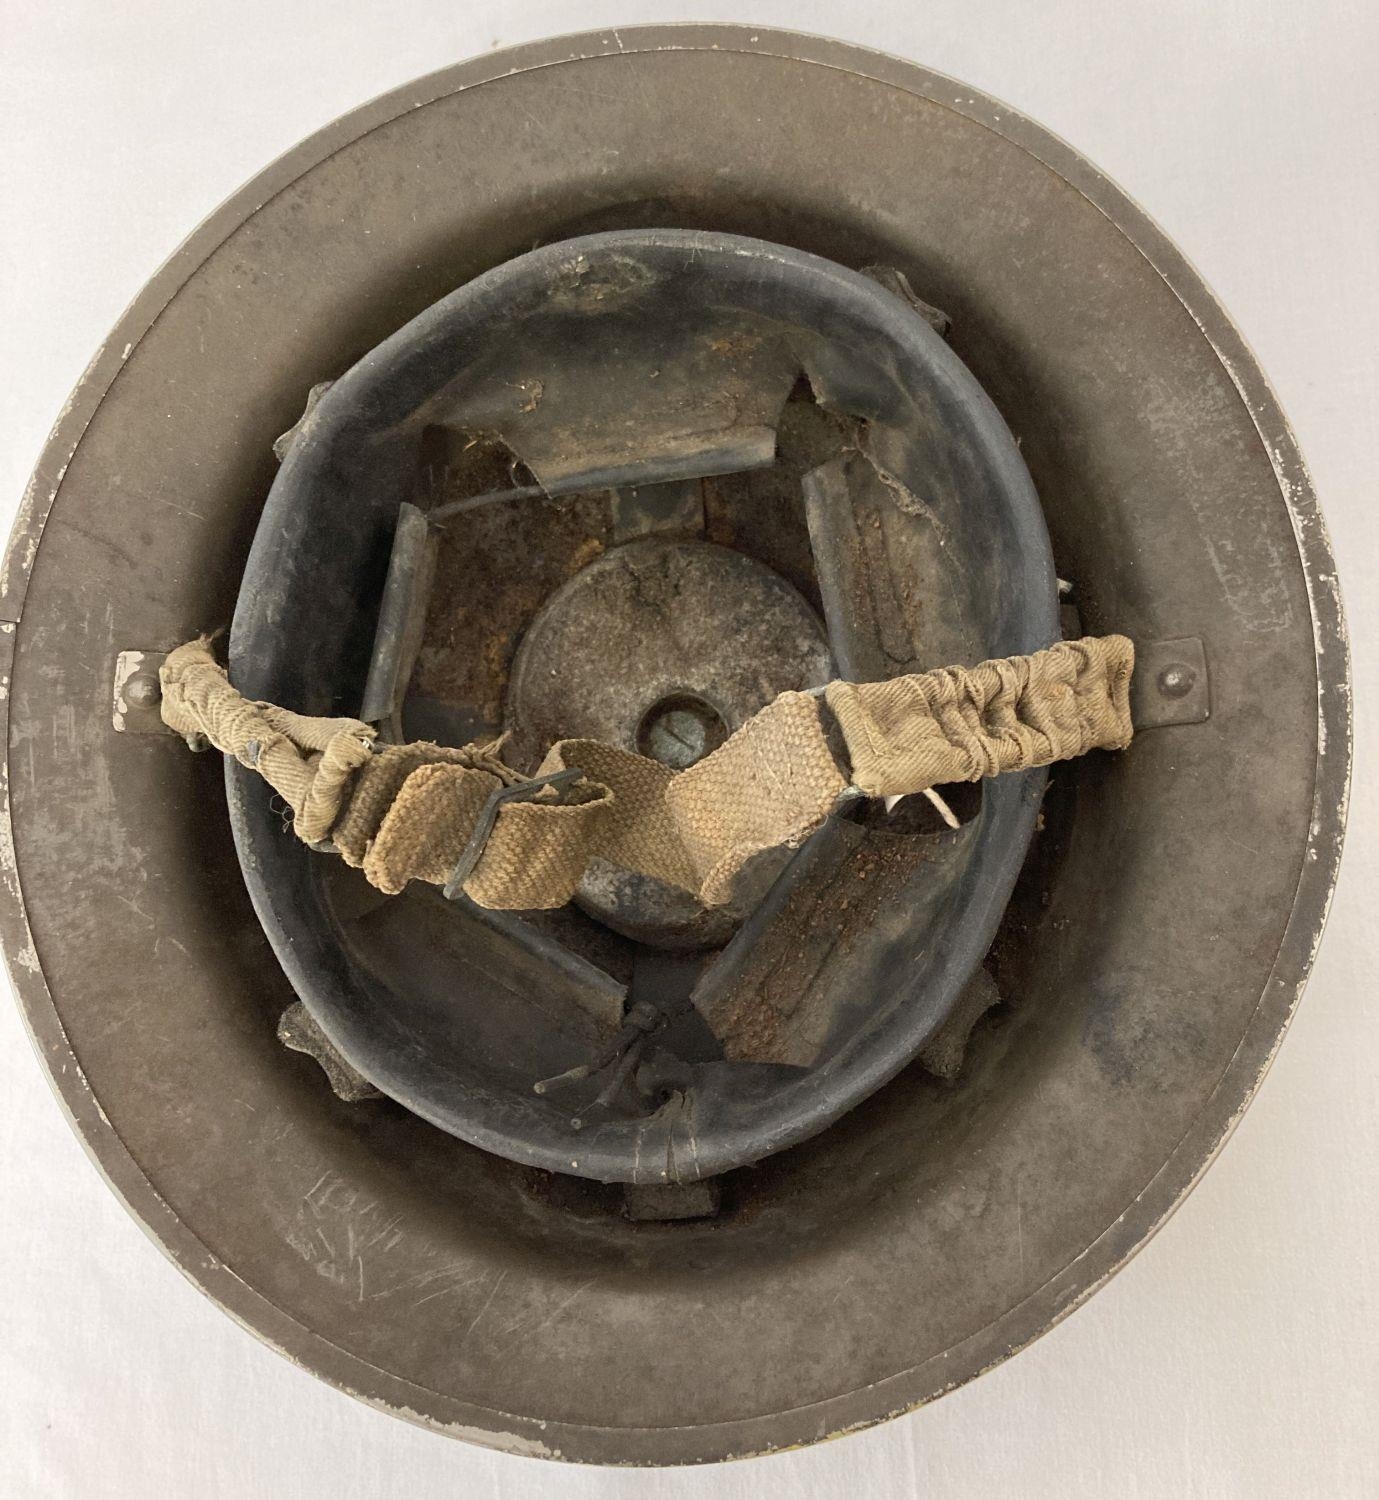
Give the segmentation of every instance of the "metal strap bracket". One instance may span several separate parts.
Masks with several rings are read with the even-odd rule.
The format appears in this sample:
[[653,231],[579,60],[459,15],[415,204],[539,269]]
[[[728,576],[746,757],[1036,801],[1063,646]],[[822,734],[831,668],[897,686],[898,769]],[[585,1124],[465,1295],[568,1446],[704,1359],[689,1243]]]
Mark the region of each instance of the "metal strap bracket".
[[1211,708],[1209,673],[1203,642],[1198,638],[1178,638],[1151,642],[1136,640],[1136,667],[1131,683],[1131,711],[1136,732],[1161,727],[1196,724],[1209,719]]
[[445,898],[452,901],[462,894],[464,884],[477,866],[495,826],[502,807],[508,803],[529,801],[548,786],[561,791],[581,778],[584,773],[578,768],[569,768],[547,776],[496,789],[485,802],[466,845],[443,888]]

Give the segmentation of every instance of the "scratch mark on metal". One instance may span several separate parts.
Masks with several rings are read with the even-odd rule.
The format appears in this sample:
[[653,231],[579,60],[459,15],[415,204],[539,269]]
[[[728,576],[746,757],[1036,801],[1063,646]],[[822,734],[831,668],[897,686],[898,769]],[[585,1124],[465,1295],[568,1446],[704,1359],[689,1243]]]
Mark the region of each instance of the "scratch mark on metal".
[[458,1348],[463,1348],[476,1327],[489,1308],[507,1275],[507,1270],[499,1273],[483,1303],[465,1330],[459,1341]]

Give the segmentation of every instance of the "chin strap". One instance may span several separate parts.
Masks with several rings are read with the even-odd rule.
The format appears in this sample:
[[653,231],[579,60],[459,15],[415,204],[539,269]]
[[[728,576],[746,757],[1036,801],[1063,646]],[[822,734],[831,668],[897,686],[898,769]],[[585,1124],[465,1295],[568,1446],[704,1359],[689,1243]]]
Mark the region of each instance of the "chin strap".
[[571,899],[590,860],[597,859],[692,892],[707,907],[732,901],[744,869],[761,851],[800,845],[847,798],[898,796],[1077,757],[1093,749],[1122,749],[1133,737],[1128,698],[1135,648],[1121,635],[1061,642],[1037,653],[862,684],[833,681],[818,694],[784,692],[702,761],[678,773],[630,751],[588,740],[563,740],[552,746],[535,777],[524,777],[498,760],[499,743],[454,749],[427,743],[382,744],[372,727],[358,720],[309,717],[241,697],[203,637],[171,652],[161,670],[164,722],[193,743],[200,737],[261,774],[291,807],[296,835],[316,847],[326,841],[383,892],[397,894],[413,879],[437,884],[489,908],[523,910],[559,907]]

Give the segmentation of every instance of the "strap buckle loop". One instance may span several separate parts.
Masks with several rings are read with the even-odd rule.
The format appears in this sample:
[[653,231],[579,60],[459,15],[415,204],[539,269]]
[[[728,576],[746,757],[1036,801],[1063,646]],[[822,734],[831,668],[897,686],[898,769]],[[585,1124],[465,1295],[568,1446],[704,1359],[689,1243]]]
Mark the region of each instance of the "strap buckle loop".
[[530,801],[543,789],[551,787],[562,791],[582,777],[583,773],[578,767],[573,767],[539,778],[497,788],[483,805],[467,843],[443,888],[443,895],[448,900],[454,900],[463,893],[463,887],[482,857],[502,807],[507,803]]

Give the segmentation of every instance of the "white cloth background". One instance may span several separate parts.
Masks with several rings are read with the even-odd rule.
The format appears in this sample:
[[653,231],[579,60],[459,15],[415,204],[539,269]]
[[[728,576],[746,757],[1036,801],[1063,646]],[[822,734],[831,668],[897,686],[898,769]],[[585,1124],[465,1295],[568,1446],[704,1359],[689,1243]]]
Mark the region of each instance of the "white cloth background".
[[0,1492],[8,1497],[312,1497],[568,1497],[1096,1496],[1373,1496],[1379,1493],[1379,1125],[1372,894],[1379,880],[1372,706],[1379,697],[1376,486],[1379,374],[1379,11],[1371,0],[1174,0],[1112,5],[1102,0],[873,0],[869,6],[826,0],[484,0],[380,4],[359,0],[0,0],[0,516],[6,527],[49,426],[84,365],[143,280],[208,210],[298,138],[370,96],[488,47],[599,25],[684,19],[749,21],[837,35],[914,58],[998,95],[1072,141],[1144,204],[1204,272],[1263,360],[1309,458],[1337,548],[1356,656],[1359,746],[1346,867],[1311,986],[1268,1082],[1221,1159],[1160,1237],[1082,1310],[1019,1357],[921,1413],[816,1450],[706,1470],[647,1473],[569,1469],[474,1449],[415,1429],[334,1392],[258,1344],[188,1285],[128,1218],[87,1161],[49,1093],[13,1007],[0,1003]]

